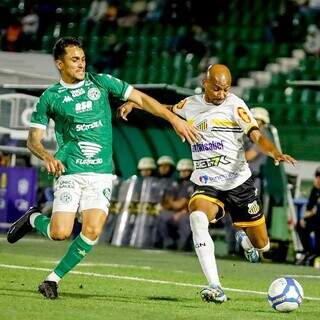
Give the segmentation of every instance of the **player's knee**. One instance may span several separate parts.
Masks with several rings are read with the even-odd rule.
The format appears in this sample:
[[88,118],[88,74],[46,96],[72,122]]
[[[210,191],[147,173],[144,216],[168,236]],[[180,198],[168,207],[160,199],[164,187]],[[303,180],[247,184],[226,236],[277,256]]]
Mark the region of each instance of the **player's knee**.
[[57,241],[61,241],[66,239],[70,237],[70,233],[65,231],[66,230],[54,230],[50,232],[50,238],[53,240]]
[[101,227],[93,226],[84,226],[82,230],[82,234],[89,239],[93,241],[95,241],[100,235],[102,231]]

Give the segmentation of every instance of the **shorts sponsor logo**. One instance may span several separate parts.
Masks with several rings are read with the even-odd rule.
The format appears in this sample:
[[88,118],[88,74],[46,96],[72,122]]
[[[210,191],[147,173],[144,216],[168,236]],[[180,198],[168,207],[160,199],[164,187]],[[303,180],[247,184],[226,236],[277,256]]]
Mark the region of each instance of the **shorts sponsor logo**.
[[85,94],[85,90],[83,88],[79,88],[79,89],[72,90],[71,93],[71,94],[73,98],[76,97],[80,96],[84,94]]
[[72,200],[72,196],[70,192],[65,192],[61,193],[60,197],[60,201],[65,204],[67,204],[71,202]]
[[92,110],[92,101],[84,101],[80,103],[76,103],[75,107],[75,111],[76,113],[80,113],[87,112]]
[[75,183],[72,181],[65,180],[61,180],[59,181],[58,182],[58,186],[56,186],[60,189],[65,189],[63,188],[70,189],[74,189],[75,187]]
[[204,184],[210,183],[213,182],[220,182],[233,179],[237,177],[238,175],[239,174],[235,172],[232,172],[221,175],[213,176],[203,175],[199,177],[199,181]]
[[231,162],[225,158],[227,157],[223,155],[218,155],[220,156],[215,156],[211,158],[204,159],[198,160],[194,160],[194,165],[195,169],[202,169],[211,167],[218,166],[221,164],[230,164]]
[[223,141],[221,140],[219,141],[213,141],[206,143],[197,143],[192,145],[192,152],[196,153],[199,152],[208,151],[223,150],[224,148]]
[[256,214],[260,211],[260,207],[258,203],[256,202],[258,201],[254,201],[254,202],[248,204],[248,213],[254,215],[252,214]]
[[87,131],[93,129],[98,128],[103,126],[103,124],[101,120],[99,120],[92,123],[86,124],[77,124],[76,127],[76,131],[78,132],[83,131]]
[[111,189],[109,188],[105,188],[103,191],[103,195],[105,196],[108,201],[110,201],[111,195]]
[[101,93],[99,89],[94,87],[89,89],[87,94],[89,99],[94,101],[99,99],[101,95]]

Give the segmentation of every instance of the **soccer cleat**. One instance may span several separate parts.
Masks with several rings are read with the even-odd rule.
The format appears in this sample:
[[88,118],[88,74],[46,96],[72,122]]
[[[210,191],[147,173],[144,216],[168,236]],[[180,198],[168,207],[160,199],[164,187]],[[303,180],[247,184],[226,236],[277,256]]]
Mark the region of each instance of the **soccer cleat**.
[[50,299],[54,299],[58,298],[58,292],[57,290],[58,286],[56,282],[52,281],[45,281],[39,285],[38,290],[45,298]]
[[206,302],[222,303],[228,300],[223,290],[220,286],[215,286],[211,285],[211,286],[204,288],[200,291],[200,294],[203,301]]
[[[237,231],[235,236],[236,240],[239,244],[244,250],[244,254],[247,260],[253,263],[259,262],[260,258],[258,250],[256,248],[252,247],[249,249],[245,249],[243,245],[243,241],[246,242],[246,241],[250,243],[251,247],[252,245],[248,237],[244,231],[242,230],[239,231]],[[250,245],[248,244],[245,246],[247,247]]]
[[30,223],[30,219],[31,214],[36,212],[40,212],[38,208],[36,207],[31,207],[26,213],[15,222],[12,224],[8,231],[7,236],[7,241],[10,243],[14,243],[21,239],[24,236],[33,229]]

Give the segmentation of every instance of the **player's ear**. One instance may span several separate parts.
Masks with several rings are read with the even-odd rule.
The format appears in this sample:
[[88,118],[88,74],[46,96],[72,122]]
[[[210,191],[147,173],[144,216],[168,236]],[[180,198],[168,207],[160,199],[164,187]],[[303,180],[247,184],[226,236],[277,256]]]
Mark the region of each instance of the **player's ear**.
[[57,66],[58,70],[61,70],[63,66],[63,64],[62,60],[58,59],[59,60],[55,60],[56,68]]

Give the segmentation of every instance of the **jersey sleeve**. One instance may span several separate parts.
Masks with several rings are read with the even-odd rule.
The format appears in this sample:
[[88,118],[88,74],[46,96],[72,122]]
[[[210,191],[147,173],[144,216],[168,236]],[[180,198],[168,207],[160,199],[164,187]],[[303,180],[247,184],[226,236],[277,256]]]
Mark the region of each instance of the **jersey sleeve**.
[[237,106],[235,106],[234,112],[234,116],[236,121],[246,134],[248,135],[252,129],[259,129],[257,122],[254,118],[251,112],[244,102],[243,102]]
[[187,99],[184,99],[182,100],[178,103],[173,106],[172,111],[176,114],[185,119],[187,118],[186,114],[185,107],[187,104]]
[[109,93],[118,98],[122,100],[126,101],[130,95],[134,87],[130,85],[124,81],[121,80],[108,74],[100,74],[96,76],[98,77],[98,79],[101,84]]
[[49,112],[49,105],[48,98],[45,92],[40,97],[32,114],[31,119],[30,127],[40,128],[45,130],[47,126],[50,119]]

